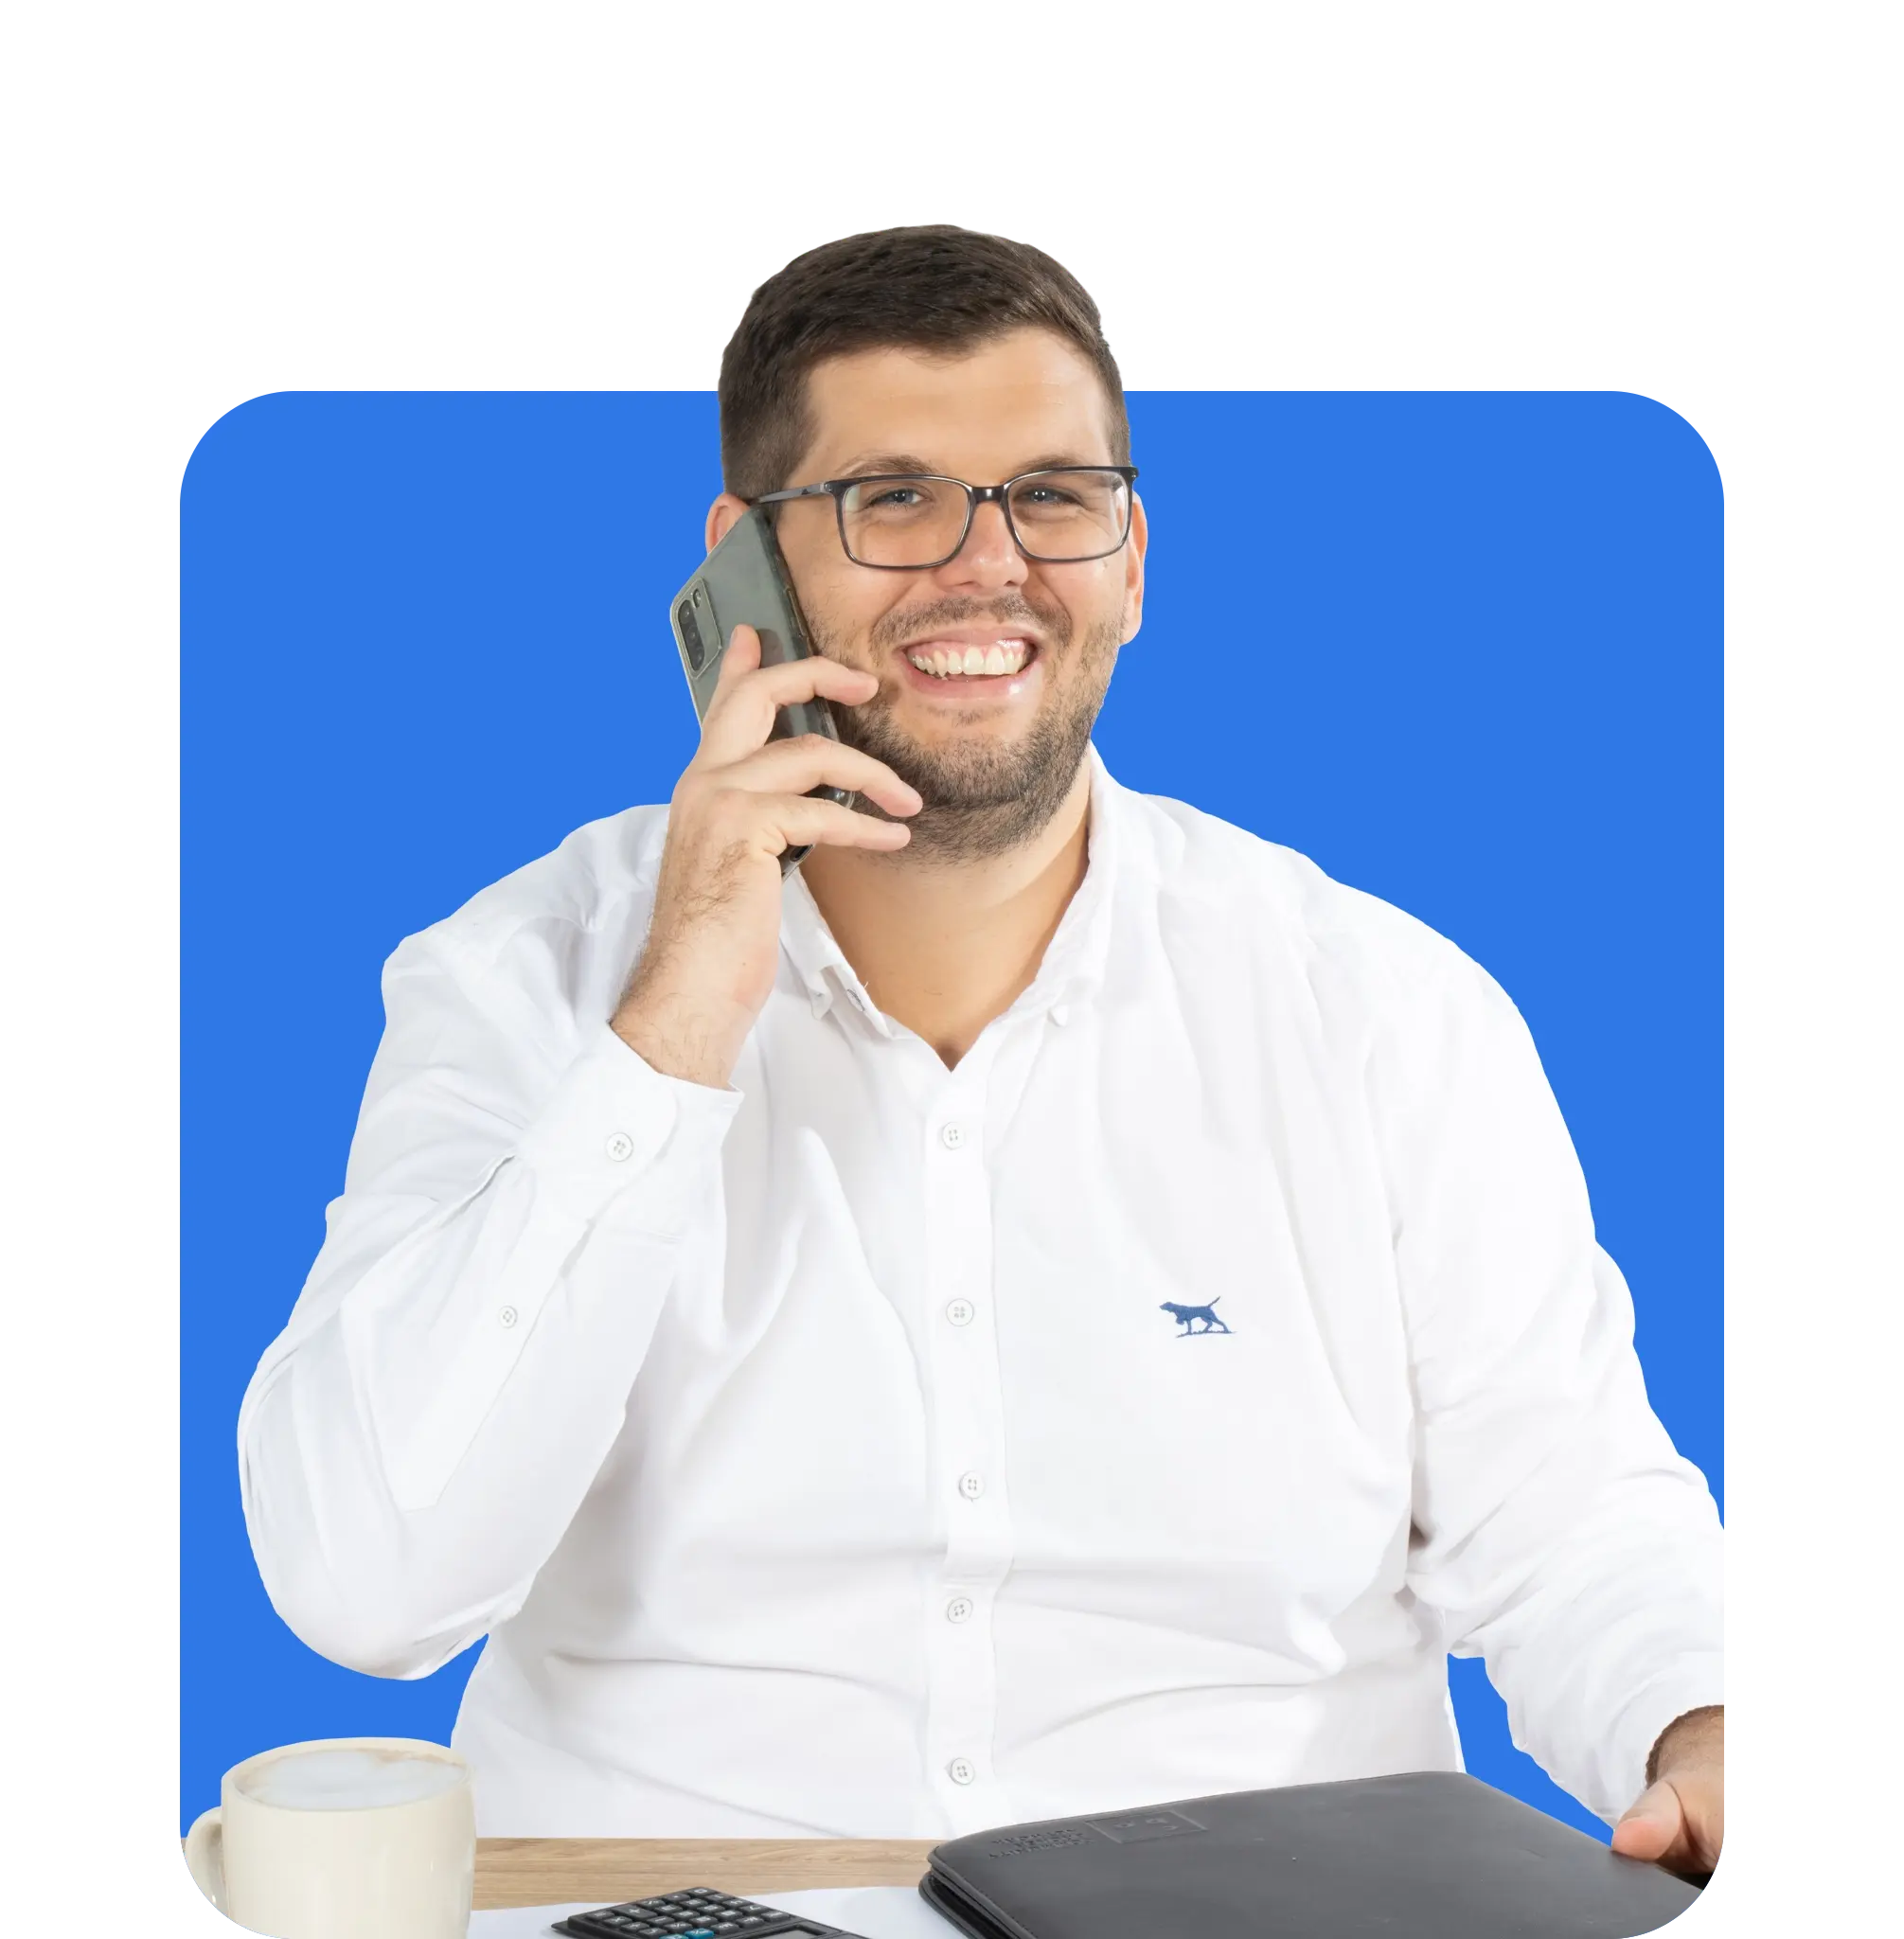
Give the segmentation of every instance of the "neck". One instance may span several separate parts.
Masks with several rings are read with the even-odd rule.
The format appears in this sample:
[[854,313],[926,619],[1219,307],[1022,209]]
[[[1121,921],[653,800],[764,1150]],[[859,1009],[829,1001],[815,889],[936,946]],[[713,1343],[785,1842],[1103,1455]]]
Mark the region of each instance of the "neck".
[[1057,815],[1031,840],[995,856],[940,863],[925,857],[817,846],[802,865],[804,879],[843,953],[881,1011],[926,1040],[950,1068],[969,1050],[984,1028],[1028,987],[1086,869],[1091,767],[1084,760]]

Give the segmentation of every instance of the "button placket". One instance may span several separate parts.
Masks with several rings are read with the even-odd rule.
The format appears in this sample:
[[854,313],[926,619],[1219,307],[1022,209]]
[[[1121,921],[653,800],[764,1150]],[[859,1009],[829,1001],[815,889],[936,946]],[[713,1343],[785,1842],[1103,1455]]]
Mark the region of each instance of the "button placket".
[[959,1824],[996,1822],[1000,1807],[988,1771],[996,1721],[996,1670],[991,1624],[992,1597],[1010,1567],[1012,1550],[998,1365],[988,1325],[994,1276],[991,1183],[986,1146],[1000,1046],[1012,1033],[992,1026],[932,1101],[925,1122],[925,1289],[933,1322],[926,1330],[933,1395],[933,1470],[943,1503],[946,1552],[927,1610],[928,1718],[926,1749],[931,1767],[944,1774],[941,1799]]

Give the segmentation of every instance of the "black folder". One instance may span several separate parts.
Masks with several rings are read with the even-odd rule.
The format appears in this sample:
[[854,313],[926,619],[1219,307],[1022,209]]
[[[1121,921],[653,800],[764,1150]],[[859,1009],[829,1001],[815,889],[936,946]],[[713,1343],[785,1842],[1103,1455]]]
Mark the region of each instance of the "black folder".
[[1118,1812],[1019,1824],[956,1839],[934,1848],[919,1890],[929,1904],[972,1939],[1630,1939],[1664,1928],[1699,1896],[1698,1889],[1652,1865],[1618,1856],[1597,1841],[1463,1773],[1423,1772],[1211,1796]]

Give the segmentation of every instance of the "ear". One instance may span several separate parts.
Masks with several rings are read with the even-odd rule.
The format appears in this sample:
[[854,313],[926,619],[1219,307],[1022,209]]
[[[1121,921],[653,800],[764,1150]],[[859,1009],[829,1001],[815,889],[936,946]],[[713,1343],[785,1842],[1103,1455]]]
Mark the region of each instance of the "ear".
[[714,501],[707,517],[705,531],[705,548],[710,554],[748,509],[747,502],[724,490]]
[[1130,528],[1124,554],[1125,580],[1124,621],[1120,644],[1128,644],[1139,632],[1142,620],[1145,554],[1148,543],[1148,524],[1142,500],[1133,492]]

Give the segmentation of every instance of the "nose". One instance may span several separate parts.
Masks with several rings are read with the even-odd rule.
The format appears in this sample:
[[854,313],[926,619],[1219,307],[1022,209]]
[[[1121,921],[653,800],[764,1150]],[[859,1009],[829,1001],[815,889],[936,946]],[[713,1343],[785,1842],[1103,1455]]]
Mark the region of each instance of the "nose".
[[1022,584],[1028,575],[1028,564],[1013,539],[1002,506],[994,501],[976,505],[971,523],[960,550],[933,575],[937,581],[948,588],[988,589]]

